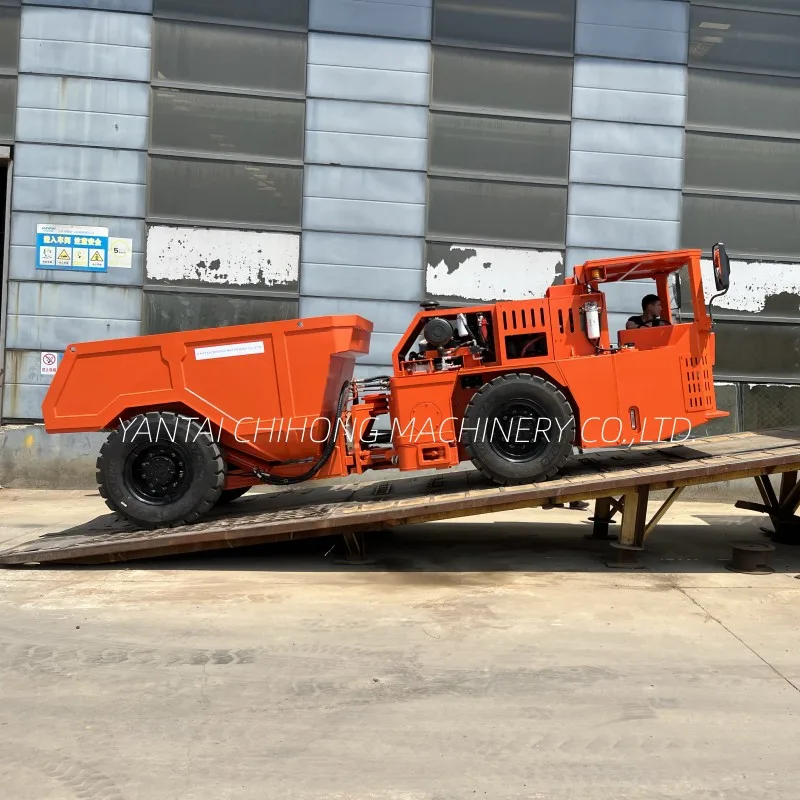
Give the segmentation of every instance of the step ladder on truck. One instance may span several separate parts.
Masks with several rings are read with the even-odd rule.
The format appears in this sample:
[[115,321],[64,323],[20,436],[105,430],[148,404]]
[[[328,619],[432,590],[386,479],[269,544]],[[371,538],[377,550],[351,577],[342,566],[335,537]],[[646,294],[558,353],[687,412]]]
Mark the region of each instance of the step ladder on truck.
[[[391,375],[354,381],[355,358],[368,352],[373,324],[362,317],[346,315],[254,324],[68,345],[42,406],[46,430],[53,434],[98,431],[109,433],[97,460],[97,485],[110,508],[138,529],[153,529],[195,524],[208,513],[262,483],[281,486],[383,470],[445,470],[471,460],[489,486],[512,487],[552,481],[575,453],[665,441],[726,415],[716,407],[713,373],[715,352],[712,320],[703,285],[700,249],[587,261],[560,285],[551,286],[543,298],[446,309],[425,302],[394,350]],[[620,331],[612,343],[604,284],[653,279],[668,325]],[[691,322],[673,318],[670,281],[683,269],[692,307]],[[716,296],[728,290],[731,266],[723,244],[711,249]]]

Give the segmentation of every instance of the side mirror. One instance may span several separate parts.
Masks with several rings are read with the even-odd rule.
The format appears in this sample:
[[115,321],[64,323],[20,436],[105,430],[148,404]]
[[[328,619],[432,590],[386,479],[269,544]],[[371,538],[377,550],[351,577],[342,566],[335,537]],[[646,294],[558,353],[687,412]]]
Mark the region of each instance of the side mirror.
[[730,261],[723,243],[716,243],[712,250],[712,258],[715,282],[717,291],[723,293],[728,291],[730,283]]

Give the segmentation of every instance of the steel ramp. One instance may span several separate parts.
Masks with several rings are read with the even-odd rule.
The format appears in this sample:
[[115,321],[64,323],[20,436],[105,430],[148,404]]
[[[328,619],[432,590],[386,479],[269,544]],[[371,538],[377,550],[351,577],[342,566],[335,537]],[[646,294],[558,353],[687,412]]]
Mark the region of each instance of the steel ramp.
[[433,476],[399,477],[377,474],[375,481],[348,481],[330,487],[309,483],[288,490],[248,496],[197,524],[142,532],[110,515],[58,533],[45,535],[0,553],[0,565],[60,563],[86,564],[116,562],[347,533],[372,531],[401,525],[541,506],[550,503],[633,495],[655,491],[800,470],[800,428],[787,428],[764,432],[734,434],[701,439],[685,444],[660,444],[573,458],[558,477],[548,482],[514,487],[500,487],[490,484],[475,471],[445,471]]

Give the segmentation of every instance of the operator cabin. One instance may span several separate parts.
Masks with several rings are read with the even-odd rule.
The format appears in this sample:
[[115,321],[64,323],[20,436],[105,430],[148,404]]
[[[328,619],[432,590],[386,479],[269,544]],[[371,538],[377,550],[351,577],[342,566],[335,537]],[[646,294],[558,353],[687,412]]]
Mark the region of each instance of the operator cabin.
[[642,301],[642,307],[643,311],[642,315],[630,317],[626,324],[626,329],[634,329],[646,327],[654,327],[671,325],[661,318],[662,306],[659,296],[651,294],[644,297]]

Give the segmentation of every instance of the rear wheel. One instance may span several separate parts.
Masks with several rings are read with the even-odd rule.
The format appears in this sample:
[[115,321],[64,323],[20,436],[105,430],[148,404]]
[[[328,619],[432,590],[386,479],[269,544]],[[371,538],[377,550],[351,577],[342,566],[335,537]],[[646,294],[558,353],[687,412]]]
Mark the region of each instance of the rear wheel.
[[196,522],[215,505],[221,496],[226,474],[226,466],[218,444],[196,421],[168,412],[151,412],[135,417],[111,433],[101,449],[97,462],[97,478],[101,495],[111,509],[140,527],[149,528],[165,527]]
[[512,485],[546,480],[554,476],[564,464],[571,453],[575,434],[574,414],[564,394],[553,384],[538,376],[520,373],[500,376],[484,386],[472,397],[464,416],[464,442],[467,453],[477,468],[495,483],[503,485]]

